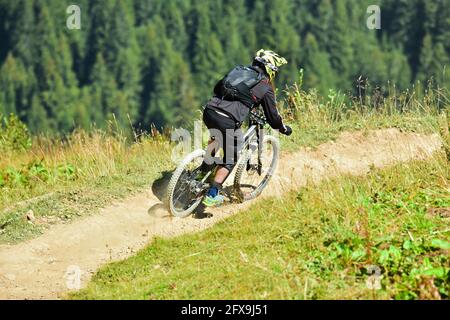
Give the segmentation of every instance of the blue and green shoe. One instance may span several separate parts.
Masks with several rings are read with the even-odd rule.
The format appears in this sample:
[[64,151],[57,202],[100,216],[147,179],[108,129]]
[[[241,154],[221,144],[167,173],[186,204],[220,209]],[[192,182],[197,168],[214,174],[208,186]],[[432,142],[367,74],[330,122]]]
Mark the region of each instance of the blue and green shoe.
[[217,194],[219,195],[217,195],[213,197],[209,195],[206,195],[202,202],[206,207],[213,207],[221,205],[224,201],[224,196]]

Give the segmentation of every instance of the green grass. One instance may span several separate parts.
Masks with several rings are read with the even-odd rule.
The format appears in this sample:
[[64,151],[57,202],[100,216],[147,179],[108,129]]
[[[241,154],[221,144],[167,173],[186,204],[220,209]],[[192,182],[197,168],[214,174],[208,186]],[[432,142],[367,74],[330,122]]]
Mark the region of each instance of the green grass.
[[[99,131],[91,134],[76,133],[71,136],[68,142],[63,143],[56,141],[37,141],[31,151],[18,154],[10,154],[8,158],[3,158],[0,168],[0,177],[3,169],[6,173],[0,188],[0,243],[16,243],[39,235],[53,224],[71,220],[78,217],[94,213],[100,208],[110,205],[112,201],[122,199],[135,192],[151,186],[153,181],[161,176],[161,172],[172,169],[170,144],[164,139],[145,138],[131,144],[121,137],[110,136]],[[26,216],[31,209],[36,219],[33,223],[28,222]],[[65,170],[69,165],[71,169],[69,175]]]
[[[2,154],[0,161],[0,243],[16,243],[36,236],[55,223],[94,213],[101,207],[147,187],[165,171],[173,169],[176,165],[171,160],[172,146],[166,137],[160,135],[143,137],[137,142],[132,142],[119,132],[112,131],[108,133],[99,131],[89,133],[77,131],[62,140],[35,137],[31,149],[27,151]],[[331,91],[327,98],[320,98],[315,91],[305,92],[295,85],[289,89],[288,99],[279,106],[284,118],[295,130],[291,137],[280,136],[284,152],[296,150],[301,147],[315,147],[324,142],[336,139],[341,132],[346,131],[396,127],[403,131],[426,133],[443,132],[443,136],[448,138],[448,124],[446,114],[439,111],[443,104],[448,107],[448,96],[446,91],[429,90],[425,96],[407,99],[403,96],[386,98],[381,104],[374,106],[363,105],[353,102],[344,103],[342,95]],[[31,224],[27,221],[26,213],[32,210],[37,220]]]
[[348,101],[348,97],[330,90],[330,94],[326,98],[318,96],[315,90],[305,92],[295,84],[286,90],[288,96],[281,108],[283,112],[283,117],[289,125],[293,125],[294,133],[291,137],[282,137],[284,150],[293,151],[300,146],[315,147],[321,143],[336,139],[340,133],[344,131],[365,130],[387,128],[397,128],[401,131],[413,132],[426,134],[439,133],[444,137],[448,137],[448,115],[450,103],[448,96],[448,90],[429,90],[425,96],[419,97],[416,92],[404,93],[397,96],[390,96],[376,103],[372,102],[370,96],[366,103],[361,105],[358,101]]
[[424,134],[430,134],[439,132],[440,122],[441,121],[437,115],[426,115],[418,113],[405,114],[385,115],[375,113],[367,116],[355,115],[339,121],[321,122],[320,120],[302,119],[291,123],[295,134],[289,137],[281,136],[283,151],[294,151],[301,147],[310,147],[314,148],[323,143],[336,140],[339,135],[344,131],[369,130],[373,130],[387,128],[396,128],[404,132],[412,132]]
[[[450,242],[450,216],[449,168],[447,158],[441,154],[429,161],[400,164],[389,168],[373,170],[365,177],[343,176],[293,192],[280,199],[267,199],[203,232],[166,239],[157,238],[153,243],[129,259],[110,264],[100,269],[86,288],[69,296],[73,299],[388,299],[449,298],[450,263],[449,258]],[[368,288],[366,282],[371,271],[371,265],[382,275],[379,290]]]

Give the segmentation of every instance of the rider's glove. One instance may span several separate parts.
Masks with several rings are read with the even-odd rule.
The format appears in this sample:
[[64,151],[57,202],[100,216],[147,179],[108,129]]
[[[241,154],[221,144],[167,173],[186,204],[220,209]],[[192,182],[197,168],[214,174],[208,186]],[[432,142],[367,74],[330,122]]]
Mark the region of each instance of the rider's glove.
[[292,133],[292,128],[290,126],[284,125],[283,126],[280,131],[283,134],[287,136],[290,136]]

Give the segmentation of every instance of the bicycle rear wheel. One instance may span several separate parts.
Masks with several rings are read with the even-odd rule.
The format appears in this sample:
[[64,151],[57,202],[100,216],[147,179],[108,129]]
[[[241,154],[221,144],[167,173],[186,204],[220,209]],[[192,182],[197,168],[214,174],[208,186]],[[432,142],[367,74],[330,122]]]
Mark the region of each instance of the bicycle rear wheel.
[[239,163],[236,172],[234,182],[234,189],[239,200],[242,201],[252,200],[260,195],[269,182],[275,171],[278,163],[279,153],[279,141],[274,137],[269,135],[264,137],[262,145],[261,162],[262,163],[258,164],[258,153],[256,149],[253,153],[249,150],[244,153],[243,157]]
[[202,190],[199,189],[202,182],[196,181],[195,178],[199,172],[199,168],[205,156],[205,151],[200,149],[191,153],[182,161],[174,172],[167,188],[166,202],[172,215],[182,218],[189,216],[198,206],[202,199]]

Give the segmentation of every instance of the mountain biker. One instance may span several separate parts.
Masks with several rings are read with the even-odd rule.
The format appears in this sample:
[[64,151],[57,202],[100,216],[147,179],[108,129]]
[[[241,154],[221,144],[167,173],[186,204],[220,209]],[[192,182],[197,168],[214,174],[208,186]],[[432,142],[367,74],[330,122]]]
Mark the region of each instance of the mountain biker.
[[[287,60],[271,50],[260,49],[256,54],[253,60],[252,65],[247,67],[254,71],[258,76],[256,84],[248,91],[248,87],[241,91],[246,91],[248,92],[241,92],[232,98],[224,94],[225,88],[224,78],[219,81],[214,88],[214,95],[208,102],[203,113],[203,120],[210,132],[211,139],[209,143],[208,151],[213,157],[216,149],[213,147],[214,137],[214,132],[219,131],[222,135],[222,147],[224,152],[223,163],[219,165],[215,175],[214,180],[203,201],[204,205],[209,207],[219,205],[224,201],[224,197],[220,193],[222,185],[228,176],[232,169],[237,156],[236,137],[235,133],[249,114],[251,107],[262,106],[266,119],[271,127],[278,130],[283,134],[290,136],[292,132],[291,127],[285,125],[277,109],[273,81],[279,67],[288,63]],[[227,162],[227,150],[233,149],[233,163]],[[208,172],[208,164],[204,161],[201,167],[203,172]],[[248,98],[252,99],[249,104]]]

